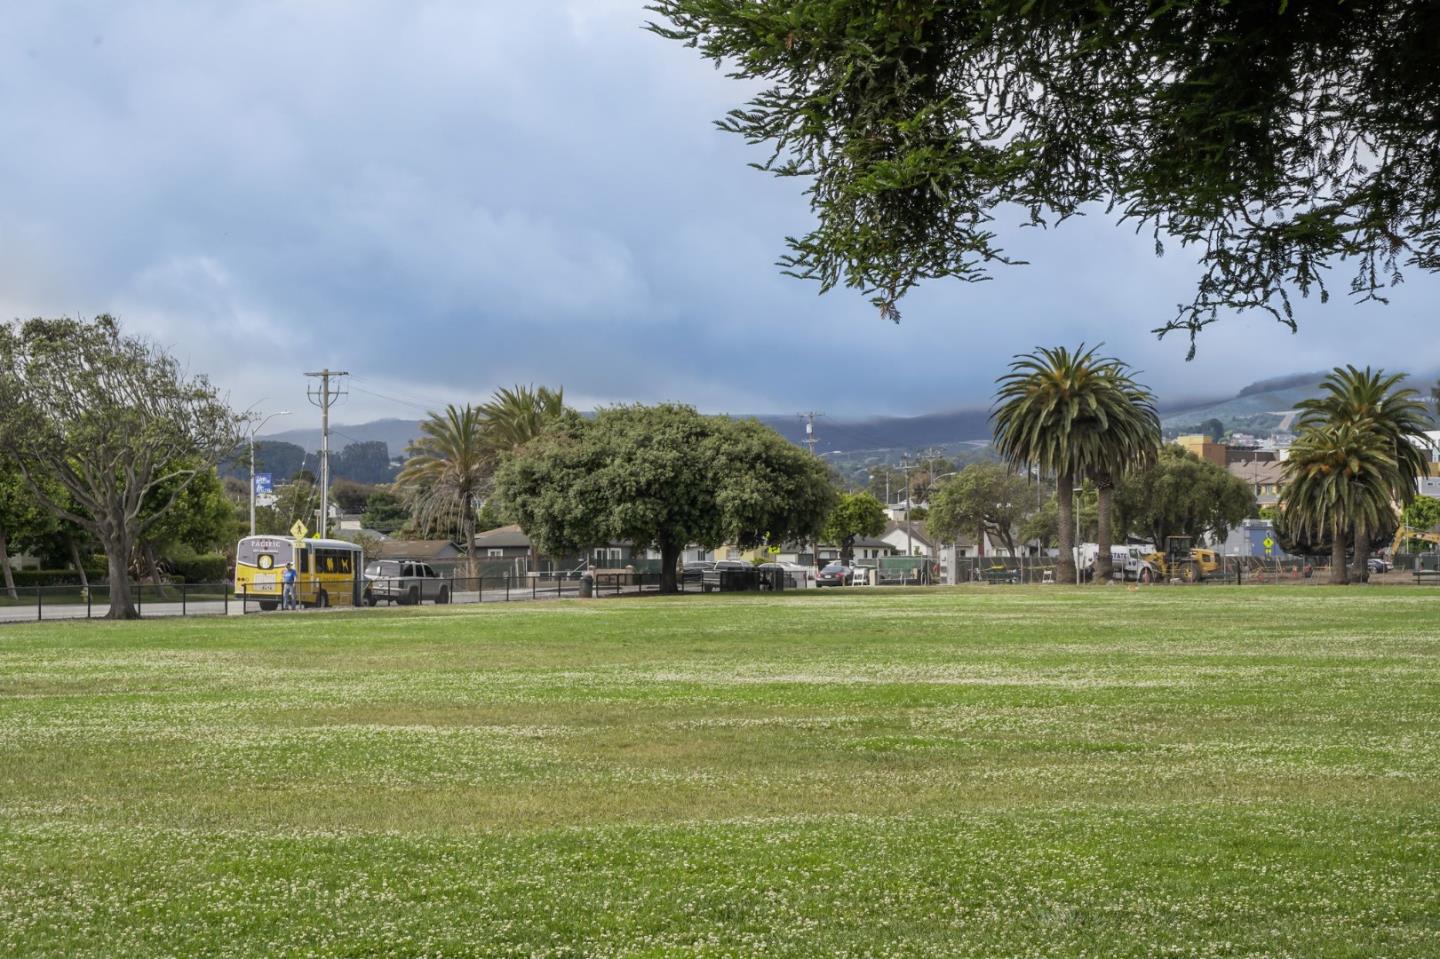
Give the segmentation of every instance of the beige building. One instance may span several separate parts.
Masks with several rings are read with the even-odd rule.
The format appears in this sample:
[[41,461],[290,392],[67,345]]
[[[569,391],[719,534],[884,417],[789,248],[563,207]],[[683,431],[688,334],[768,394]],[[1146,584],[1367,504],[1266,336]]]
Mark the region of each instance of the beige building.
[[1201,434],[1192,434],[1179,436],[1175,442],[1187,451],[1197,456],[1201,459],[1224,468],[1227,466],[1227,447],[1223,444],[1214,442],[1209,436]]

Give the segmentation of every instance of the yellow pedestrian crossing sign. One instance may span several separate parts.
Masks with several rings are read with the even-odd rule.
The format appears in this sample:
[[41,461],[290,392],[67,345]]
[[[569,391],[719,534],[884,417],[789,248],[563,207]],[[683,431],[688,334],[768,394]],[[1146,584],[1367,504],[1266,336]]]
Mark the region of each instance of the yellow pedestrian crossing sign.
[[290,529],[290,531],[295,539],[304,539],[308,533],[308,529],[302,520],[297,520]]
[[1274,546],[1274,541],[1271,537],[1267,536],[1263,541],[1264,548],[1267,555],[1272,554]]

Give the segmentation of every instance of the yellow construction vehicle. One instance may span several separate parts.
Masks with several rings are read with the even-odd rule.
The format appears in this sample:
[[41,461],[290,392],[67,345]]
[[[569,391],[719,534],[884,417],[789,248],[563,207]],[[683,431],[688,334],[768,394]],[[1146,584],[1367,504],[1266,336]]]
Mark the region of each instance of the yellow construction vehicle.
[[1197,583],[1216,573],[1220,567],[1219,555],[1215,550],[1193,547],[1193,537],[1183,536],[1169,536],[1166,541],[1165,552],[1155,551],[1142,557],[1139,575],[1140,582],[1167,582],[1175,578],[1185,583]]
[[1402,525],[1398,529],[1390,548],[1392,557],[1399,553],[1405,543],[1415,540],[1440,545],[1440,532],[1428,531]]

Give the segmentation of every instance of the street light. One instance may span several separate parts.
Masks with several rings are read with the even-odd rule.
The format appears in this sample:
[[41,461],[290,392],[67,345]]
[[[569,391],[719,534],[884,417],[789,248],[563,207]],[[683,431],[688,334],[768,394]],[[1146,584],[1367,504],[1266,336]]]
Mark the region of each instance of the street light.
[[256,435],[270,419],[280,416],[291,415],[291,411],[277,411],[263,418],[249,433],[249,458],[250,462],[249,499],[249,535],[254,536],[256,531],[255,469],[255,439]]

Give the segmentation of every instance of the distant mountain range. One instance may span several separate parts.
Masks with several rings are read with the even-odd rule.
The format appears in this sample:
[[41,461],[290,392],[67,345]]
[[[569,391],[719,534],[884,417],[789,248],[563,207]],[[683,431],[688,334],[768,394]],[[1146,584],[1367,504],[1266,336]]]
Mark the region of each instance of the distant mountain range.
[[[819,417],[814,428],[818,451],[836,460],[884,463],[929,450],[951,458],[987,445],[991,435],[988,406],[907,417],[881,417],[858,419]],[[1161,423],[1168,433],[1194,431],[1211,418],[1220,420],[1226,430],[1265,434],[1289,427],[1290,413],[1301,400],[1317,395],[1324,372],[1290,374],[1253,383],[1232,396],[1161,404]],[[420,433],[416,419],[382,419],[358,424],[332,426],[332,446],[337,450],[352,442],[385,441],[392,456],[399,456]],[[806,440],[804,419],[796,415],[766,415],[755,417],[798,444]],[[291,430],[267,435],[265,439],[287,441],[314,452],[321,445],[319,428]],[[1439,374],[1411,378],[1409,383],[1427,397]]]

